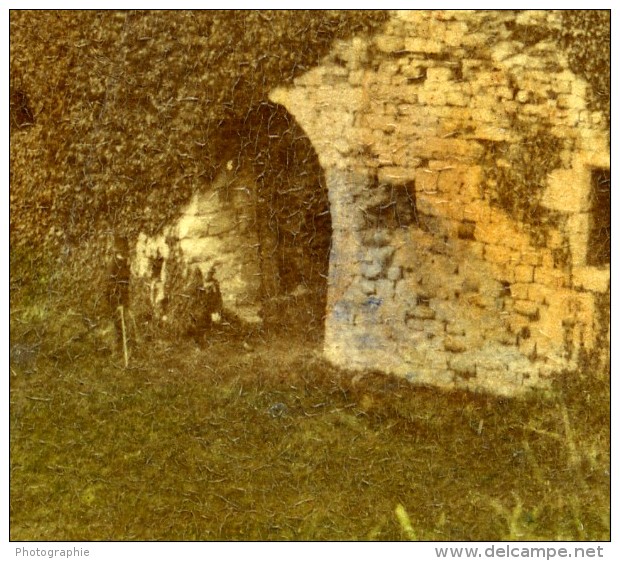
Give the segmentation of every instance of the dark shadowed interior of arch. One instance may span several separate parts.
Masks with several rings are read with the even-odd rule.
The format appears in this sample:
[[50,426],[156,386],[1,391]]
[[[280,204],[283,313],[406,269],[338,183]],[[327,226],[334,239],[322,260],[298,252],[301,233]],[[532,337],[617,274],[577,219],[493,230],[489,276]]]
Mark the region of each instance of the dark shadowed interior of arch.
[[256,201],[256,218],[260,247],[262,299],[265,331],[301,329],[309,336],[322,338],[327,291],[327,282],[331,233],[331,219],[324,175],[313,146],[303,130],[283,106],[264,101],[250,109],[242,119],[231,119],[220,122],[217,133],[221,141],[216,158],[238,169],[250,167],[255,178],[257,194]]

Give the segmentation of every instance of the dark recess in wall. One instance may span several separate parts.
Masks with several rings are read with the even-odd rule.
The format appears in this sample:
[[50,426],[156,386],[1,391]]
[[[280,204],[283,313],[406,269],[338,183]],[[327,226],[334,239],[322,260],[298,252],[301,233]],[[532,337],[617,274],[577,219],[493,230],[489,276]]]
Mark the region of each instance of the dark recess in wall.
[[611,257],[611,175],[609,169],[595,168],[591,172],[591,199],[590,232],[588,243],[587,264],[594,266],[604,266],[609,265]]
[[[267,102],[262,102],[250,109],[244,117],[221,122],[218,128],[218,141],[212,159],[222,166],[232,160],[234,169],[250,164],[257,184],[256,217],[261,249],[265,319],[267,323],[295,323],[295,317],[313,316],[321,326],[325,308],[331,232],[331,219],[324,175],[314,148],[302,129],[283,106]],[[301,301],[282,297],[298,288],[307,295]],[[307,314],[297,314],[299,306],[306,309]]]

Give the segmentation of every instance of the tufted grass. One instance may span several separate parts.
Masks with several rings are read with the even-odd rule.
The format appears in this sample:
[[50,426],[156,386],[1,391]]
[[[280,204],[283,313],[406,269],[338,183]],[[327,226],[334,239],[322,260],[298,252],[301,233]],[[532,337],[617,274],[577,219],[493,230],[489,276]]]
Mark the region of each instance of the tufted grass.
[[609,540],[609,384],[584,372],[560,383],[553,394],[518,400],[417,387],[377,372],[358,375],[337,370],[322,360],[317,345],[294,333],[215,333],[203,346],[189,341],[156,341],[134,348],[129,369],[124,369],[122,357],[109,351],[109,334],[71,335],[69,312],[40,339],[32,339],[32,314],[24,324],[13,317],[10,395],[11,443],[11,481],[10,538],[23,540]]

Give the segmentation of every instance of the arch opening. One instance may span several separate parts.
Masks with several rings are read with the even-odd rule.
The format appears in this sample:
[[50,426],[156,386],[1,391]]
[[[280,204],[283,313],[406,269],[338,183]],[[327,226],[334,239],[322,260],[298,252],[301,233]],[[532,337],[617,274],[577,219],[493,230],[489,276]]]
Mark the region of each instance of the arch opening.
[[264,328],[269,331],[301,328],[307,334],[322,339],[327,293],[327,281],[331,240],[331,218],[325,177],[313,145],[296,121],[282,105],[264,101],[249,110],[242,122],[230,124],[238,126],[239,145],[238,154],[245,161],[250,163],[256,183],[256,224],[260,254],[262,315]]
[[[325,179],[315,151],[310,141],[291,115],[281,105],[265,102],[251,108],[243,118],[236,117],[220,120],[211,136],[215,138],[206,157],[213,163],[208,183],[196,191],[188,205],[182,209],[176,222],[168,225],[158,237],[140,236],[136,250],[135,275],[147,281],[147,287],[142,291],[146,306],[165,328],[176,336],[189,335],[203,339],[213,332],[214,322],[277,333],[286,330],[315,342],[322,342],[327,294],[328,265],[331,240],[331,218]],[[218,295],[216,300],[205,298],[205,294]]]

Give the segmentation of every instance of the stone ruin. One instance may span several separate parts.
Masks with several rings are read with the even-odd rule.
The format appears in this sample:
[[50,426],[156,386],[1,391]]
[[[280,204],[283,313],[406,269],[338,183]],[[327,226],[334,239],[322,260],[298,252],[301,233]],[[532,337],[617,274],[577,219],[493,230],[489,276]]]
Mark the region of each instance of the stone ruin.
[[[177,335],[187,334],[221,321],[240,322],[248,327],[277,328],[284,324],[300,325],[322,334],[323,330],[330,238],[329,205],[318,160],[310,141],[284,108],[267,102],[250,112],[245,122],[222,123],[220,128],[223,138],[219,153],[223,159],[213,179],[197,192],[180,212],[176,221],[167,225],[155,236],[140,234],[135,248],[132,272],[142,298],[146,297],[152,320]],[[198,312],[207,301],[209,310]],[[209,300],[204,293],[216,295]]]
[[[168,311],[166,307],[168,295],[166,288],[170,283],[170,274],[180,274],[191,284],[191,276],[199,271],[203,279],[216,284],[221,293],[221,304],[213,306],[212,314],[220,314],[220,307],[234,314],[241,320],[248,323],[260,323],[260,275],[258,234],[255,224],[253,201],[255,194],[254,178],[248,173],[236,173],[229,161],[208,190],[195,194],[188,205],[182,210],[176,223],[166,226],[158,236],[150,237],[141,233],[137,241],[134,274],[149,281],[148,289],[150,302],[166,322]],[[185,266],[180,272],[172,269],[180,262]]]
[[[610,163],[608,128],[604,114],[588,109],[588,84],[570,70],[566,57],[552,41],[525,42],[514,38],[507,29],[554,25],[555,12],[524,12],[517,16],[500,12],[397,11],[379,34],[337,43],[322,63],[296,79],[292,87],[274,89],[270,101],[285,108],[303,130],[315,150],[325,178],[332,221],[323,353],[335,365],[354,370],[381,370],[418,383],[515,395],[534,387],[545,387],[553,373],[577,368],[580,354],[609,349],[609,318],[600,313],[610,293],[609,191]],[[176,222],[158,238],[138,240],[135,274],[151,278],[152,302],[162,302],[165,265],[153,276],[152,259],[169,259],[172,237],[185,262],[218,279],[224,306],[246,322],[260,322],[270,276],[263,245],[274,245],[255,226],[255,177],[246,169],[235,171],[225,168],[206,192],[198,193]],[[301,283],[275,295],[304,290]]]

